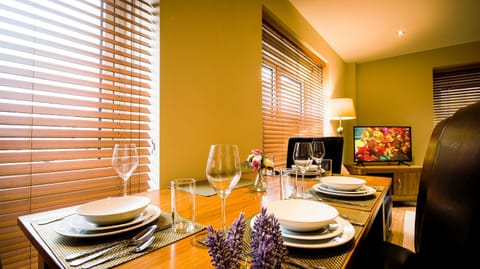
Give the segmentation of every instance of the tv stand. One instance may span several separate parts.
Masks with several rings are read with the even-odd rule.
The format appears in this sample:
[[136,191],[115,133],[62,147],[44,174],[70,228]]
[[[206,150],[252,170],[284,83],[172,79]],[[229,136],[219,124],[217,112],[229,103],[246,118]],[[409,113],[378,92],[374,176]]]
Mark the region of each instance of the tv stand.
[[381,165],[372,165],[364,164],[361,166],[357,164],[355,165],[345,165],[350,174],[355,175],[385,176],[392,178],[392,201],[416,201],[419,185],[422,167],[417,165],[404,165],[399,164]]
[[408,166],[412,166],[410,164],[403,161],[399,161],[398,164],[399,165],[403,165],[401,164]]

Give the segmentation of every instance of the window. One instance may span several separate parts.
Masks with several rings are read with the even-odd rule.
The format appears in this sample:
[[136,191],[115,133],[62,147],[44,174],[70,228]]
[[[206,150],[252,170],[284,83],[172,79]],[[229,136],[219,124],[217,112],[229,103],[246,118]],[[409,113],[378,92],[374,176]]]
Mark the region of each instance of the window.
[[152,96],[157,93],[153,73],[156,63],[153,57],[158,33],[158,4],[154,6],[146,0],[121,1],[117,0],[45,1],[0,1],[0,234],[0,254],[5,267],[20,268],[35,265],[35,253],[16,226],[17,217],[27,214],[80,203],[109,196],[119,196],[122,192],[122,181],[111,168],[112,148],[117,141],[129,141],[139,146],[140,164],[130,179],[128,188],[131,193],[141,192],[150,188],[152,156]]
[[322,136],[325,122],[326,106],[326,96],[323,87],[323,64],[317,59],[313,59],[306,53],[293,43],[276,31],[268,24],[264,22],[262,34],[262,102],[263,124],[263,143],[264,151],[274,155],[276,166],[283,168],[286,164],[287,145],[289,136]]
[[442,120],[454,114],[459,109],[474,103],[480,100],[480,63],[462,66],[438,68],[434,69],[433,73],[434,91],[433,89],[434,121],[434,126]]

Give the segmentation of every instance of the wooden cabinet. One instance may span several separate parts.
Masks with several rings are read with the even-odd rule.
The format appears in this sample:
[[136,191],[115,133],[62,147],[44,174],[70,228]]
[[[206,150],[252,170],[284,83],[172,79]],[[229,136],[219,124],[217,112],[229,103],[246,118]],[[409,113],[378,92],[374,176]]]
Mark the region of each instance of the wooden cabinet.
[[384,176],[392,178],[392,201],[416,201],[419,185],[422,167],[414,165],[409,166],[405,165],[364,165],[366,166],[358,165],[346,165],[346,167],[351,174],[363,175]]

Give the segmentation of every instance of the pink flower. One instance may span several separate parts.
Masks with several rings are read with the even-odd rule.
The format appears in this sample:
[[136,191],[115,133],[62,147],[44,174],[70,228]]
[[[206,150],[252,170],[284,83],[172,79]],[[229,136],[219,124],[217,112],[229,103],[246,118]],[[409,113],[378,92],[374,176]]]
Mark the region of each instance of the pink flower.
[[253,149],[252,152],[252,154],[257,155],[261,155],[262,151],[259,149]]
[[251,163],[251,168],[256,171],[260,169],[262,164],[262,159],[263,159],[262,155],[255,155],[252,160]]
[[262,168],[273,168],[273,162],[267,158],[266,158],[264,153],[259,149],[253,149],[247,159],[247,163],[248,161],[252,170],[257,171]]

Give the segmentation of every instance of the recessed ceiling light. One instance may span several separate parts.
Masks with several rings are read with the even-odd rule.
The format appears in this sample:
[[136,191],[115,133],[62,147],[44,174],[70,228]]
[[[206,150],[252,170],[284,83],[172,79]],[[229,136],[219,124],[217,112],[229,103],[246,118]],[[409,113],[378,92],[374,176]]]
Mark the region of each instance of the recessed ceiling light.
[[404,36],[405,32],[404,30],[398,30],[397,32],[397,36],[401,37]]

